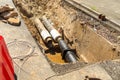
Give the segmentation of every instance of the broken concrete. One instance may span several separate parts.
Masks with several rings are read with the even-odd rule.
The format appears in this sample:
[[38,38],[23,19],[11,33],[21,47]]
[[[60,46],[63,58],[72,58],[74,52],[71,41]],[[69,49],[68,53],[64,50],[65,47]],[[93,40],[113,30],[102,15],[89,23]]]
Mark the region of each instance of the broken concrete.
[[57,75],[52,77],[46,80],[85,80],[87,75],[89,78],[88,80],[115,80],[117,79],[112,79],[111,77],[105,69],[99,65],[101,63],[98,63],[91,65],[78,70],[68,73],[64,75]]
[[5,12],[0,15],[2,17],[5,19],[8,19],[13,17],[13,18],[18,16],[18,13],[15,11],[11,11],[9,12]]
[[14,11],[14,8],[10,6],[8,4],[6,5],[1,7],[1,12],[0,17],[2,17],[1,21],[5,23],[8,23],[12,25],[19,26],[21,21],[19,17],[18,19],[18,15],[17,11]]
[[11,11],[15,9],[7,4],[4,6],[0,6],[0,13],[6,12],[7,11]]
[[7,20],[9,24],[13,25],[18,26],[20,25],[21,21],[19,18],[10,18]]

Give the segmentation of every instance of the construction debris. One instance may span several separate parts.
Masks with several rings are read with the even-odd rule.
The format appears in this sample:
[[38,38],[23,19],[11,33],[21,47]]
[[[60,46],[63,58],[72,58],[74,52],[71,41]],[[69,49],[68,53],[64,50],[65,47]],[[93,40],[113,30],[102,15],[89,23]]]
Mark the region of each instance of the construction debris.
[[7,4],[4,6],[0,6],[0,13],[2,13],[8,11],[13,11],[15,9]]
[[11,11],[9,12],[5,12],[1,14],[1,17],[5,18],[3,19],[8,19],[13,17],[17,17],[18,15],[19,14],[15,11]]
[[10,18],[7,20],[9,24],[17,26],[21,25],[19,24],[21,23],[19,18],[18,17],[16,18]]
[[7,20],[0,20],[4,23],[8,23]]
[[12,25],[19,26],[21,22],[19,18],[18,17],[18,13],[15,11],[13,7],[12,7],[7,4],[5,6],[1,6],[0,9],[0,17],[2,17],[2,20],[1,21],[5,23],[8,23]]

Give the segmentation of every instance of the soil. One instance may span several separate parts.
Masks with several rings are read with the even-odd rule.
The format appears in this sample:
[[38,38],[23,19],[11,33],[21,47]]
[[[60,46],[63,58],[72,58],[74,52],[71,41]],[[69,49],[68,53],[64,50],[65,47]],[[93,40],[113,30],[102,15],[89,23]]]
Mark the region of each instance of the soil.
[[[44,15],[45,15],[50,18],[53,22],[56,27],[57,25],[56,29],[59,27],[57,26],[62,26],[61,24],[61,20],[58,19],[59,16],[62,16],[63,13],[63,16],[66,11],[60,6],[62,5],[57,5],[61,3],[61,0],[36,0],[32,1],[32,0],[31,1],[27,0],[21,1],[23,0],[14,0],[14,2],[16,5],[19,11],[20,11],[23,18],[28,27],[29,30],[34,38],[38,41],[39,41],[40,45],[43,45],[42,47],[43,47],[45,51],[48,50],[48,49],[44,44],[44,43],[40,37],[38,32],[33,22],[34,17],[40,17]],[[44,54],[53,62],[56,63],[65,63],[64,60],[62,60],[61,54],[57,52],[56,51],[54,55],[51,55],[50,51],[49,53]],[[56,15],[61,12],[62,14],[60,15]],[[66,18],[65,19],[66,21]]]
[[[39,17],[39,18],[43,16],[44,15],[45,15],[51,20],[53,24],[56,29],[62,28],[64,32],[64,37],[66,42],[72,49],[76,49],[76,50],[79,55],[81,51],[79,49],[80,47],[82,51],[81,45],[83,45],[85,46],[83,48],[88,45],[84,44],[84,43],[88,43],[87,39],[87,37],[85,42],[83,39],[82,44],[81,43],[82,37],[81,39],[80,30],[79,31],[80,27],[85,34],[86,32],[86,26],[88,27],[97,34],[102,36],[113,44],[113,43],[116,44],[118,43],[118,41],[117,39],[120,34],[120,33],[116,31],[113,29],[111,29],[106,26],[104,26],[99,22],[88,16],[84,13],[81,11],[79,11],[70,5],[64,2],[64,0],[14,0],[14,2],[19,11],[20,11],[23,18],[29,30],[34,38],[38,41],[40,46],[45,50],[45,53],[48,49],[48,52],[49,50],[45,45],[40,36],[38,31],[35,26],[33,21],[34,17]],[[54,63],[60,63],[65,64],[61,57],[60,52],[57,52],[57,50],[55,50],[55,54],[54,55],[49,52],[44,54],[48,59]],[[59,68],[65,68],[65,69],[60,69],[56,70],[59,72],[59,70],[63,70],[67,69],[68,67],[66,68],[65,67],[65,65]],[[84,60],[80,58],[80,61],[82,61]],[[90,57],[95,57],[90,55]],[[84,38],[84,35],[81,36]],[[79,64],[75,64],[78,65],[79,68]],[[56,65],[54,66],[56,69]],[[107,59],[109,57],[108,55]],[[72,68],[71,66],[70,70]],[[94,63],[94,58],[93,61]],[[97,52],[96,54],[98,54]],[[98,61],[100,61],[99,59]],[[99,58],[99,55],[98,56]]]

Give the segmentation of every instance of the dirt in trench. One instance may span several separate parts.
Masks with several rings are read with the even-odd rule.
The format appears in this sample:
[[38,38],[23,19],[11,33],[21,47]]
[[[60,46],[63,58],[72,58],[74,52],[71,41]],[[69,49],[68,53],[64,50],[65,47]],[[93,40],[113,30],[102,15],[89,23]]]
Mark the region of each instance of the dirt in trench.
[[[46,46],[45,47],[43,42],[39,35],[38,31],[37,31],[33,22],[34,17],[40,17],[44,15],[48,16],[53,22],[56,27],[57,25],[56,29],[57,28],[59,27],[57,26],[62,26],[60,22],[58,22],[62,20],[59,20],[57,15],[60,11],[61,12],[63,13],[63,9],[57,4],[60,4],[61,0],[36,0],[32,1],[24,0],[25,1],[21,0],[14,0],[14,2],[18,8],[19,12],[20,11],[23,18],[28,27],[28,28],[30,31],[33,37],[38,40],[41,46],[42,44],[42,46],[45,50],[49,50],[48,49]],[[51,53],[46,53],[45,55],[54,63],[65,63],[63,59],[62,61],[61,53],[56,52],[54,55],[51,55]],[[64,13],[66,12],[65,10]],[[51,17],[52,16],[54,17]]]
[[[21,14],[33,37],[38,41],[39,41],[40,45],[46,50],[48,49],[44,44],[33,22],[34,17],[40,17],[44,15],[45,15],[54,23],[54,27],[57,29],[60,27],[62,27],[65,33],[65,39],[69,46],[76,50],[80,57],[80,60],[83,61],[85,60],[86,62],[94,62],[103,60],[108,59],[112,59],[116,58],[117,54],[119,50],[119,47],[117,47],[118,49],[117,51],[112,51],[112,47],[110,46],[106,46],[108,45],[106,41],[101,42],[101,44],[103,44],[105,43],[105,47],[103,47],[102,46],[104,45],[97,46],[99,45],[93,41],[96,39],[94,37],[98,38],[95,36],[92,37],[87,34],[89,34],[93,35],[95,33],[90,33],[88,28],[86,26],[90,27],[94,32],[102,36],[108,40],[112,43],[118,43],[117,37],[118,39],[120,34],[120,33],[112,29],[109,29],[100,24],[101,23],[97,21],[90,17],[86,15],[82,12],[81,11],[77,11],[76,9],[65,3],[64,4],[64,0],[14,0],[14,2],[18,8],[18,9],[21,13]],[[46,54],[46,55],[52,62],[57,63],[64,63],[64,62],[61,57],[60,53],[56,53],[56,55],[52,55],[49,53]],[[99,58],[99,55],[97,56],[92,55],[92,53],[104,55]],[[105,55],[107,52],[111,54],[110,56]],[[102,53],[101,48],[104,48],[103,50],[103,52]],[[98,43],[102,40],[101,39],[97,41],[99,41]],[[90,58],[91,59],[87,59],[86,61],[86,58]],[[92,48],[92,45],[96,45],[94,46]],[[106,47],[110,47],[109,48],[105,48]],[[94,50],[93,50],[94,48],[96,49]],[[84,34],[79,34],[82,33]],[[94,47],[98,47],[96,48]]]

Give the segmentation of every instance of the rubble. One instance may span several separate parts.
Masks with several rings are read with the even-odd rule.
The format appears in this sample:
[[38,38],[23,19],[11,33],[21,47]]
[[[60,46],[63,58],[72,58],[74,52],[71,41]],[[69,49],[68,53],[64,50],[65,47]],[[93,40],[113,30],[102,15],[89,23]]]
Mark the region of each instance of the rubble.
[[0,13],[6,12],[7,11],[11,11],[15,9],[7,4],[4,6],[0,6]]
[[19,24],[21,23],[19,18],[18,17],[16,18],[10,18],[7,20],[9,24],[17,26],[21,25]]
[[22,14],[30,18],[31,17],[33,17],[33,13],[31,11],[27,6],[27,5],[23,3],[19,3],[18,6],[20,7],[20,11],[25,14]]
[[4,23],[8,23],[7,20],[0,20]]
[[7,4],[4,6],[0,6],[0,14],[1,12],[0,17],[2,17],[1,21],[5,23],[8,23],[12,25],[19,26],[21,22],[18,16],[18,13],[14,10],[15,9]]
[[10,11],[12,12],[5,12],[0,15],[5,19],[8,19],[13,17],[17,17],[18,15],[19,14],[15,11]]

